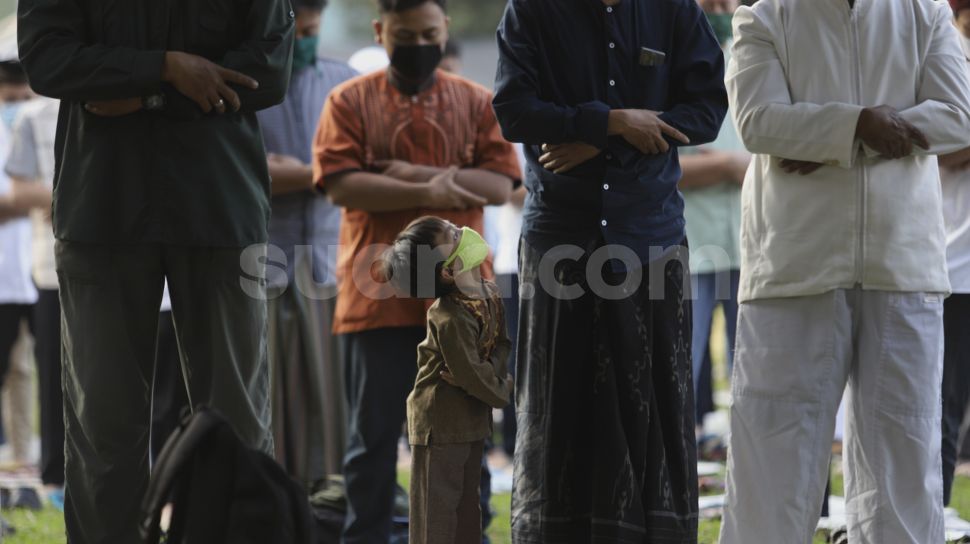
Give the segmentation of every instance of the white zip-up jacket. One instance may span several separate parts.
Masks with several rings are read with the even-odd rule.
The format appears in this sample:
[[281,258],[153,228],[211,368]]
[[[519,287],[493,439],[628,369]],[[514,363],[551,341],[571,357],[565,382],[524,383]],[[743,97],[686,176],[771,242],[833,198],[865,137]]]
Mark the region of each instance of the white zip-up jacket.
[[[762,0],[750,8],[741,7],[734,18],[735,41],[726,79],[734,119],[745,146],[755,155],[743,189],[741,300],[819,295],[835,289],[859,286],[868,290],[949,293],[940,178],[936,156],[970,146],[970,81],[948,3],[931,0],[856,0],[852,9],[846,0]],[[932,147],[899,160],[883,160],[854,137],[862,108],[889,105],[925,134]],[[781,158],[820,163],[827,165],[807,176],[786,173],[780,166]]]

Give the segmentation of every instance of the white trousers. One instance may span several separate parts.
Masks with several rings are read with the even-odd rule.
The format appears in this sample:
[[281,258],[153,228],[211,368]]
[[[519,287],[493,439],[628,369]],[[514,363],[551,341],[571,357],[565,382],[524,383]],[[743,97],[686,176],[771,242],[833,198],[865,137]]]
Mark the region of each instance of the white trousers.
[[932,294],[839,290],[822,295],[802,298],[762,300],[741,305],[739,317],[728,467],[728,500],[720,544],[810,544],[819,519],[827,479],[837,411],[848,382],[844,460],[849,539],[853,544],[944,544],[941,462],[941,395],[943,340],[943,296]]

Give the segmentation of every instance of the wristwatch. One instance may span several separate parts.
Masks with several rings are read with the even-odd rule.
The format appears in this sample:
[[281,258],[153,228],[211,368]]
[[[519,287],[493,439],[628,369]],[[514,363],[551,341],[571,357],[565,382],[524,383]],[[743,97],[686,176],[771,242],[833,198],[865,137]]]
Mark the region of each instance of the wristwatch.
[[166,100],[164,94],[156,94],[143,97],[142,101],[144,110],[149,111],[158,111],[164,109],[166,105]]

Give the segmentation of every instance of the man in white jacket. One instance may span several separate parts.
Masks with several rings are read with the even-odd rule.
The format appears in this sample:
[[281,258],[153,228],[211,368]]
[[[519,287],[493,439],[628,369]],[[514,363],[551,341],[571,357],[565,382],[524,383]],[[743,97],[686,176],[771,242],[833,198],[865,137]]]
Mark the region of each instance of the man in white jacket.
[[751,8],[740,8],[734,20],[736,40],[727,80],[733,115],[744,144],[756,156],[743,188],[741,309],[738,329],[727,506],[720,544],[811,543],[821,508],[838,405],[847,381],[849,386],[845,457],[849,541],[855,544],[935,544],[944,542],[940,449],[943,299],[949,290],[937,155],[965,148],[970,135],[970,82],[948,4],[931,0],[763,0]]

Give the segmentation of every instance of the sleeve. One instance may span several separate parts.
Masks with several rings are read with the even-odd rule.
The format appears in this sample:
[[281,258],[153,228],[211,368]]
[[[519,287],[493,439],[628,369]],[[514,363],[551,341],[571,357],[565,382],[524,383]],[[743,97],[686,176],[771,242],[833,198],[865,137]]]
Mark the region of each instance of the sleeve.
[[146,96],[159,91],[165,51],[146,51],[125,47],[113,47],[89,43],[85,30],[85,15],[77,0],[20,0],[18,8],[18,41],[20,57],[32,87],[38,94],[75,102],[118,99]]
[[5,166],[5,172],[8,176],[33,181],[40,177],[37,153],[33,125],[27,117],[21,117],[14,126],[13,133],[11,151]]
[[499,59],[496,80],[496,92],[493,102],[497,118],[506,139],[512,142],[536,145],[582,141],[603,150],[608,146],[608,126],[610,107],[606,104],[598,101],[581,104],[575,107],[558,105],[541,100],[538,95],[539,85],[539,69],[542,63],[535,41],[538,37],[538,25],[521,0],[511,0],[508,5],[498,30]]
[[[242,104],[242,112],[263,110],[278,104],[284,100],[289,83],[294,35],[293,24],[294,15],[285,0],[254,0],[246,17],[248,36],[246,40],[229,51],[219,63],[223,67],[242,73],[255,79],[260,85],[258,89],[254,90],[234,84],[229,84],[239,96]],[[196,103],[176,90],[171,84],[161,83],[161,92],[166,98],[166,107],[158,113],[171,119],[189,121],[205,117]]]
[[295,33],[295,15],[288,0],[252,0],[246,22],[248,33],[247,39],[226,53],[219,64],[225,68],[242,73],[256,80],[259,84],[259,88],[254,90],[233,84],[233,89],[238,93],[242,104],[243,111],[258,111],[280,103],[284,100],[290,79]]
[[[769,28],[761,19],[755,8],[741,7],[734,16],[735,40],[726,80],[731,108],[739,134],[747,149],[753,153],[795,160],[808,161],[849,168],[853,165],[857,147],[855,133],[862,107],[843,103],[814,104],[810,103],[793,103],[788,88],[786,73],[775,47],[775,39]],[[771,8],[768,4],[760,4],[755,7]]]
[[489,100],[485,100],[478,128],[476,146],[475,167],[480,169],[487,170],[506,176],[514,181],[515,187],[521,186],[521,169],[516,151],[512,144],[505,140],[501,133],[496,117]]
[[961,150],[970,145],[970,74],[966,57],[961,50],[949,7],[944,2],[936,6],[936,18],[927,54],[921,70],[921,80],[917,95],[917,106],[901,112],[901,116],[923,132],[931,145],[928,151],[914,146],[914,153],[925,155],[941,155]]
[[362,124],[359,115],[347,100],[348,94],[355,91],[351,89],[344,90],[338,89],[329,96],[323,109],[313,145],[313,160],[314,182],[318,189],[325,190],[328,179],[338,174],[353,171],[365,170],[364,141]]
[[690,140],[692,145],[710,143],[716,139],[727,112],[728,100],[724,84],[724,59],[721,47],[706,20],[703,12],[695,0],[687,0],[678,12],[675,24],[675,38],[678,45],[672,60],[671,79],[672,87],[670,93],[678,102],[660,116],[663,121],[683,132]]
[[464,310],[458,310],[440,320],[437,327],[439,347],[446,365],[460,387],[468,393],[494,408],[503,408],[509,404],[509,379],[496,376],[495,367],[490,361],[480,360],[476,344],[478,336],[477,325],[471,316],[466,316]]

